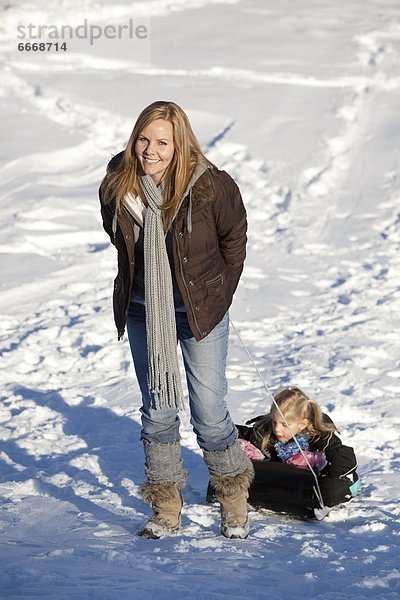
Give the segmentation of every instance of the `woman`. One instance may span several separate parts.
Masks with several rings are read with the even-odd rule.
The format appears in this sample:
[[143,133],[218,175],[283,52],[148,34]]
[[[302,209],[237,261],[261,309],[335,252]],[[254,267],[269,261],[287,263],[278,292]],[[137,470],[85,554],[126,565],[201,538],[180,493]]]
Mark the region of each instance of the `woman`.
[[118,271],[114,287],[113,307],[119,340],[127,329],[135,370],[142,396],[142,440],[144,444],[146,483],[141,486],[142,499],[152,504],[154,514],[139,532],[143,537],[156,538],[179,528],[182,505],[182,492],[187,475],[182,466],[179,431],[179,410],[182,406],[182,390],[177,354],[177,339],[181,347],[188,390],[192,424],[221,507],[221,533],[227,537],[247,537],[249,530],[247,508],[248,488],[253,476],[252,462],[244,456],[237,438],[237,431],[225,404],[226,382],[225,374],[229,326],[228,311],[243,268],[246,242],[246,214],[238,187],[226,172],[218,170],[203,154],[184,111],[173,102],[158,101],[145,108],[138,117],[125,150],[112,158],[99,191],[104,227],[118,251]]

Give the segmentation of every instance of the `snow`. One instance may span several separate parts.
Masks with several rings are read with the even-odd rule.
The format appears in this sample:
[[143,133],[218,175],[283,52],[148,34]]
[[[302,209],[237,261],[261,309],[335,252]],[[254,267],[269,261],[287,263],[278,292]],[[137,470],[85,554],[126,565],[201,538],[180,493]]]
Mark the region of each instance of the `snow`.
[[[398,108],[400,97],[398,62],[400,46],[399,6],[389,0],[318,2],[314,0],[167,0],[108,3],[104,0],[1,2],[0,165],[1,194],[0,233],[1,402],[0,407],[0,599],[83,600],[183,599],[308,598],[327,600],[399,599],[399,374],[400,277]],[[186,414],[182,418],[183,459],[190,476],[185,495],[182,532],[161,540],[142,540],[135,533],[150,512],[137,495],[143,472],[138,388],[134,377],[127,341],[117,343],[110,303],[116,256],[101,226],[97,190],[109,158],[124,147],[138,112],[150,101],[169,97],[186,109],[208,158],[232,175],[242,191],[249,218],[248,259],[230,316],[270,389],[295,383],[323,405],[358,456],[363,493],[349,504],[332,510],[322,522],[303,522],[266,511],[252,512],[249,540],[226,540],[219,535],[219,508],[204,503],[208,476]],[[124,40],[79,45],[67,53],[17,53],[16,26],[22,23],[124,23],[130,18],[150,24],[151,38],[138,53]],[[268,395],[232,328],[228,370],[230,411],[238,424],[269,409]]]

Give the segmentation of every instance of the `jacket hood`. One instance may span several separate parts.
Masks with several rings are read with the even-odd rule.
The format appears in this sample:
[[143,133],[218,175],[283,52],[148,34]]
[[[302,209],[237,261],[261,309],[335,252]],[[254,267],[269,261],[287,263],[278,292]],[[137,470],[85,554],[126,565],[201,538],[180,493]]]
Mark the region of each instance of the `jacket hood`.
[[187,227],[189,235],[190,236],[192,232],[192,190],[195,184],[198,180],[210,167],[208,163],[201,158],[196,165],[193,172],[181,201],[177,210],[175,214],[175,218],[184,199],[189,195],[188,207],[187,218]]
[[193,173],[190,179],[185,192],[183,196],[183,200],[191,190],[197,181],[209,167],[208,163],[202,159],[196,164]]

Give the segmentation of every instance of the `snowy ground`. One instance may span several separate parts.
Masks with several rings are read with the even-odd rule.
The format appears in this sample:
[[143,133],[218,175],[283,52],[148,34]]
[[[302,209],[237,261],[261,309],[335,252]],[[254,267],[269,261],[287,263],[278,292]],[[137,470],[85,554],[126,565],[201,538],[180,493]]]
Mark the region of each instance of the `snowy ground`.
[[[41,23],[117,22],[148,18],[149,2],[42,1],[1,3],[0,164],[1,196],[0,229],[1,403],[0,408],[1,600],[40,598],[44,600],[104,600],[290,598],[393,600],[400,597],[399,526],[400,263],[399,204],[400,6],[391,0],[278,0],[159,0],[152,5],[151,45],[134,54],[127,44],[82,46],[78,52],[25,55],[16,53],[16,26],[36,18]],[[136,530],[150,512],[136,494],[143,477],[143,456],[139,438],[139,396],[126,343],[116,342],[110,299],[116,259],[100,224],[97,189],[109,157],[123,148],[140,108],[158,98],[171,98],[187,109],[208,157],[234,177],[243,193],[249,216],[249,259],[230,315],[273,391],[285,383],[297,383],[324,406],[358,454],[364,492],[349,505],[333,510],[323,523],[294,521],[265,511],[251,513],[251,537],[243,542],[220,538],[218,510],[205,504],[207,474],[186,416],[183,420],[183,455],[191,477],[186,490],[182,533],[156,542],[137,538]],[[269,402],[241,346],[232,331],[229,365],[229,406],[237,423],[267,410]]]

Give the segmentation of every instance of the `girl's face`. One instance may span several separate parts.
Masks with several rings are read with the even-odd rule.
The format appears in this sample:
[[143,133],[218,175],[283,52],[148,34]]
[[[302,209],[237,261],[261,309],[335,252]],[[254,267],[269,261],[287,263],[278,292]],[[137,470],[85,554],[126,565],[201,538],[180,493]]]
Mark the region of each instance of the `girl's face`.
[[288,425],[277,411],[271,411],[271,419],[273,432],[278,441],[285,442],[291,439],[295,435],[299,433],[307,427],[308,422],[307,418],[300,421],[292,420],[287,420]]
[[135,153],[141,165],[144,174],[152,177],[156,184],[160,183],[165,173],[173,158],[174,152],[173,128],[172,123],[163,119],[156,119],[146,126],[140,133],[137,138],[135,145]]

